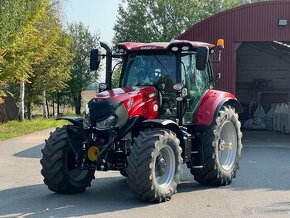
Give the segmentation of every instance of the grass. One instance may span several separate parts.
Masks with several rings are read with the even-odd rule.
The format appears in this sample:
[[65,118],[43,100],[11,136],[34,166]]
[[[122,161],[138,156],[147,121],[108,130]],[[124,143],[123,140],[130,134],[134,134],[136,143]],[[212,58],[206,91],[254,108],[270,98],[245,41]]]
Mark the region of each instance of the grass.
[[11,121],[3,124],[0,124],[0,141],[1,141],[15,137],[20,136],[31,133],[41,130],[50,128],[57,127],[67,124],[68,122],[62,120],[58,121],[54,119],[34,119],[30,121],[27,120],[22,122],[15,121]]

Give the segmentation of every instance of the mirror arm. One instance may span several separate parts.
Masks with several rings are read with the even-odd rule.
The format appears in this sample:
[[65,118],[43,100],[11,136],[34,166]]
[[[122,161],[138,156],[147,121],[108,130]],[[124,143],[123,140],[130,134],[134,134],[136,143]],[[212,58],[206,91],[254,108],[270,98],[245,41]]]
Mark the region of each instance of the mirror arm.
[[112,54],[112,58],[124,58],[124,55],[116,54]]
[[218,52],[218,59],[212,60],[211,61],[212,63],[219,64],[221,61],[221,53],[223,52],[219,51]]

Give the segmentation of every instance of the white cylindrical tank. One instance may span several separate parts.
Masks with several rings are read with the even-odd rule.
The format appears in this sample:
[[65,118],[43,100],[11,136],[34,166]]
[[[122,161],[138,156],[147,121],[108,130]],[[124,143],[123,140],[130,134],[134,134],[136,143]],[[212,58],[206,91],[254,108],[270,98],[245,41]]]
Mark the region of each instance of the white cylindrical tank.
[[275,109],[274,112],[274,117],[273,115],[274,119],[273,121],[274,125],[273,125],[274,127],[274,131],[280,131],[280,116],[281,106],[282,105],[278,104]]
[[277,131],[277,117],[278,109],[278,105],[276,105],[273,111],[273,130],[276,131]]
[[281,105],[280,112],[280,130],[282,133],[286,133],[286,118],[285,114],[286,116],[286,111],[287,109],[286,104],[282,103]]
[[287,121],[287,132],[285,133],[290,134],[290,101],[287,105],[286,117]]
[[270,110],[265,114],[265,121],[266,129],[269,130],[273,130],[273,119],[275,107],[273,105]]

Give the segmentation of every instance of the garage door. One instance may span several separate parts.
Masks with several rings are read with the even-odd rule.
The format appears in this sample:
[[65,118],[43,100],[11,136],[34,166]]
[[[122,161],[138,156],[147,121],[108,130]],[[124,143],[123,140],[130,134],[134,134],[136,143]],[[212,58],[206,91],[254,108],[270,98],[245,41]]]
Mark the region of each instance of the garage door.
[[[243,106],[245,111],[241,117],[243,123],[247,120],[252,119],[254,115],[257,115],[257,108],[259,108],[258,114],[267,114],[271,110],[277,109],[277,106],[284,113],[281,119],[286,119],[286,115],[290,113],[290,107],[288,103],[290,100],[290,42],[281,42],[276,41],[272,42],[243,42],[237,50],[237,71],[236,94]],[[271,123],[268,123],[268,128],[273,128],[274,123],[272,119]]]

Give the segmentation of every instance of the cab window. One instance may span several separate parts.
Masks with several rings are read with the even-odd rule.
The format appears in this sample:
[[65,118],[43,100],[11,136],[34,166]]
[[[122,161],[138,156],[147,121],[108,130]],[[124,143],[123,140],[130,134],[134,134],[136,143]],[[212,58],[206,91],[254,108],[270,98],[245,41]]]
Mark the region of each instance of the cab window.
[[192,53],[184,53],[181,58],[181,79],[183,84],[184,84],[188,91],[187,102],[187,106],[184,118],[185,118],[185,123],[192,123],[192,117],[193,113],[196,109],[198,103],[201,98],[207,89],[209,89],[210,85],[210,70],[208,64],[204,71],[197,70],[196,67],[196,55],[193,51]]

